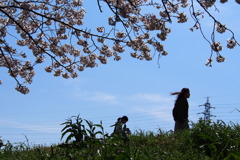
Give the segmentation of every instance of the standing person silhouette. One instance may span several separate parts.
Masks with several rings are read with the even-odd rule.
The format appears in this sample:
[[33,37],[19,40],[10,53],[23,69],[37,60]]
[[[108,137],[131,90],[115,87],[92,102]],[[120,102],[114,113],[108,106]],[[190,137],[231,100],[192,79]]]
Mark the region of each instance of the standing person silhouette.
[[173,95],[178,95],[176,100],[175,103],[174,107],[172,111],[172,113],[175,123],[174,131],[179,131],[190,128],[189,127],[188,122],[188,111],[189,107],[187,99],[188,98],[190,97],[190,90],[188,88],[184,88],[180,91],[182,92],[174,92],[170,94]]

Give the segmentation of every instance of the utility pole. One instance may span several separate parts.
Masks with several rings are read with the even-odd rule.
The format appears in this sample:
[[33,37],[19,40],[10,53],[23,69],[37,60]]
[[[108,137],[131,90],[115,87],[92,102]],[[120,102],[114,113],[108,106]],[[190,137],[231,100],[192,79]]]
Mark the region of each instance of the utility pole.
[[209,101],[209,97],[207,97],[207,100],[205,104],[201,105],[198,106],[200,107],[201,106],[205,106],[205,108],[204,112],[199,113],[199,114],[203,114],[204,116],[204,120],[205,122],[209,122],[211,119],[209,118],[214,117],[216,116],[212,115],[210,110],[211,108],[215,108],[216,107],[212,107]]

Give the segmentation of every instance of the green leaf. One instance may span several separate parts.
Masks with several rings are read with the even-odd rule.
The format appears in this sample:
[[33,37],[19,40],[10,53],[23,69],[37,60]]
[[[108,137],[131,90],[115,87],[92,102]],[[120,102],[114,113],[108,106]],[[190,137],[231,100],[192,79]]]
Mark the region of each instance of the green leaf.
[[93,123],[91,121],[85,120],[85,121],[88,125],[91,129],[93,125]]
[[102,125],[98,124],[94,124],[94,126],[101,128],[102,131],[104,129]]
[[232,152],[228,154],[230,155],[236,159],[240,159],[240,152]]
[[200,133],[199,136],[204,139],[207,139],[212,141],[213,139],[213,137],[207,135],[202,133]]
[[71,127],[71,125],[67,125],[60,131],[63,132],[66,128]]
[[67,143],[72,139],[70,138],[74,137],[72,134],[68,136],[65,142],[66,143]]
[[71,129],[68,129],[64,132],[62,134],[61,139],[62,141],[62,139],[66,134],[70,132],[71,133],[74,131],[70,128]]
[[125,153],[122,153],[118,155],[115,159],[116,160],[120,160],[131,159],[128,157],[130,156]]

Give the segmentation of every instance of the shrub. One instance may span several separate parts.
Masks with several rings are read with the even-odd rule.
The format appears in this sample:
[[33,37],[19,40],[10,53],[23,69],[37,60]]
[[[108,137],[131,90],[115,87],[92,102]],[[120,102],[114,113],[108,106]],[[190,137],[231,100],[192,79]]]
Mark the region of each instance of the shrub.
[[194,144],[194,147],[205,152],[209,157],[216,159],[221,159],[233,157],[239,159],[240,159],[240,138],[239,140],[240,134],[240,130],[239,125],[233,125],[231,126],[224,123],[223,121],[219,120],[216,122],[206,122],[202,120],[201,119],[198,123],[193,125],[191,136],[192,139]]

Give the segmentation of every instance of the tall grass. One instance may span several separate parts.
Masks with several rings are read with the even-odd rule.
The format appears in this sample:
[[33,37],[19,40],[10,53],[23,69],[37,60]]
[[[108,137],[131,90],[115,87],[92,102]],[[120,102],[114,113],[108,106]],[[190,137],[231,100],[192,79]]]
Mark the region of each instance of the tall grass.
[[[226,125],[223,121],[211,122],[200,121],[192,125],[191,129],[176,133],[172,132],[164,132],[159,129],[158,133],[147,131],[137,130],[131,135],[124,137],[116,135],[109,135],[104,133],[104,129],[101,124],[93,124],[92,122],[82,119],[78,116],[69,118],[63,125],[62,138],[66,136],[66,142],[48,147],[41,146],[29,147],[29,145],[25,143],[20,143],[14,146],[9,142],[1,146],[0,151],[0,159],[7,160],[64,160],[144,160],[229,160],[240,159],[240,126],[237,124]],[[87,122],[86,125],[82,125],[84,121]]]

